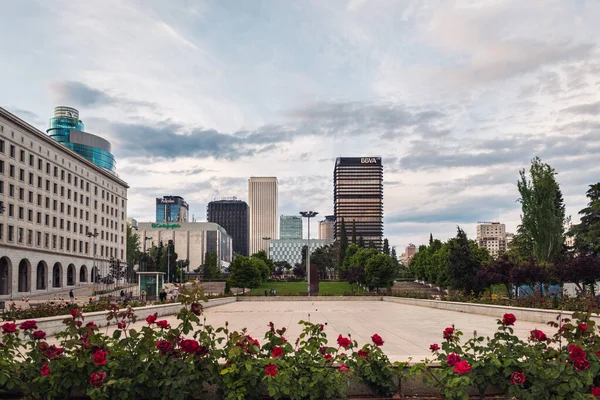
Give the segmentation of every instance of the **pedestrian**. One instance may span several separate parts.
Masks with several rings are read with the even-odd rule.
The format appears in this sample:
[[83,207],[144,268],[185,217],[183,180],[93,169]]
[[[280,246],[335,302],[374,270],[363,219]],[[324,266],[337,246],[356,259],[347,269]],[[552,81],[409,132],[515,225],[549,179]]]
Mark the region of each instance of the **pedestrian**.
[[125,294],[124,290],[121,290],[120,294],[121,300],[122,302],[125,298]]
[[268,293],[266,289],[264,292],[265,297],[268,297]]
[[69,293],[70,299],[72,303],[74,300],[74,292],[72,288]]
[[145,290],[142,290],[140,294],[141,302],[144,303],[146,302],[146,294]]
[[167,297],[167,293],[165,288],[163,288],[160,293],[159,295],[160,301],[164,303],[165,302]]

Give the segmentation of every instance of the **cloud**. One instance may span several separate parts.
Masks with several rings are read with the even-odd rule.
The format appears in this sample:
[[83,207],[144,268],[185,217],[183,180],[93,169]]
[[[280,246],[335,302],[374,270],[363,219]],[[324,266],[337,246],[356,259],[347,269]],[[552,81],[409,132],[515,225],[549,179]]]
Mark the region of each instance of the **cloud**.
[[587,114],[597,116],[600,112],[600,101],[593,103],[585,104],[581,104],[569,107],[562,110],[564,112],[574,114]]
[[35,113],[27,110],[21,109],[14,107],[7,107],[8,110],[18,116],[25,121],[31,124],[41,126],[45,125],[45,120]]
[[50,84],[49,87],[56,103],[66,105],[70,105],[78,107],[97,107],[101,106],[116,107],[131,109],[142,107],[153,109],[156,107],[154,103],[144,101],[140,101],[120,96],[113,96],[104,91],[91,87],[81,82],[73,81],[63,81]]

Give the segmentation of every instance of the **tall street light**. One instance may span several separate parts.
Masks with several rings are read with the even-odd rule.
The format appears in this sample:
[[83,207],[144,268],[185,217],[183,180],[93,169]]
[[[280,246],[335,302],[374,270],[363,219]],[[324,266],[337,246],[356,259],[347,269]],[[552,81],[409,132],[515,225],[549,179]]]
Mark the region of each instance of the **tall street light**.
[[299,213],[303,217],[307,218],[308,222],[308,242],[306,260],[306,266],[308,285],[308,296],[311,296],[311,292],[310,269],[310,218],[314,217],[319,214],[317,213],[319,212],[311,211],[303,211]]
[[92,277],[94,281],[94,292],[97,292],[97,283],[98,279],[97,275],[98,275],[96,267],[96,237],[98,236],[98,232],[94,229],[94,233],[90,232],[89,230],[86,232],[86,236],[89,237],[93,238],[93,245],[92,249],[93,255],[93,260],[92,275],[95,271],[95,275]]
[[[146,247],[146,241],[148,240],[152,240],[152,237],[146,236],[144,238],[144,247],[145,251],[143,251],[149,255],[149,252],[147,248]],[[145,260],[146,260],[144,263],[145,265],[147,262],[147,258],[145,256]],[[147,265],[146,264],[144,269],[147,269]]]

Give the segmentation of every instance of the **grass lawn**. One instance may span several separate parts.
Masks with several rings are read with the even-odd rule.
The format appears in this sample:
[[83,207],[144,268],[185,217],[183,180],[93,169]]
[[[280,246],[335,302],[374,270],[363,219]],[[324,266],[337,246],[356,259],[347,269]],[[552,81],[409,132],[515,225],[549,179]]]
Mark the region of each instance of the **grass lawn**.
[[[307,292],[307,282],[263,282],[260,287],[250,290],[250,296],[264,296],[265,289],[269,293],[271,289],[275,289],[277,291],[277,295],[297,295],[301,292]],[[352,292],[352,289],[349,283],[345,282],[319,282],[319,295],[342,295],[346,292]]]

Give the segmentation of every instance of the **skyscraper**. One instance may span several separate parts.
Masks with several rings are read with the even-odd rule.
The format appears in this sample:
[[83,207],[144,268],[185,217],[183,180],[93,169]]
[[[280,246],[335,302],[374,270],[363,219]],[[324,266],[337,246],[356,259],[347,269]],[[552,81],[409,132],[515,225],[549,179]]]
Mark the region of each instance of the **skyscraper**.
[[328,243],[334,242],[334,238],[335,216],[330,215],[325,217],[325,219],[319,222],[319,239],[324,240]]
[[96,135],[84,132],[84,124],[79,118],[79,111],[75,108],[63,106],[57,106],[54,110],[54,117],[49,120],[49,126],[46,132],[51,138],[79,154],[96,165],[109,171],[114,174],[116,171],[116,162],[111,150],[111,144],[106,140]]
[[334,172],[334,202],[335,224],[334,234],[336,239],[340,237],[342,220],[344,221],[348,238],[352,233],[352,227],[355,223],[357,236],[362,238],[367,246],[371,241],[378,249],[382,249],[383,225],[383,167],[380,157],[343,157],[337,158]]
[[278,225],[279,220],[278,205],[278,182],[276,177],[252,177],[248,179],[249,189],[250,225],[250,255],[262,249],[268,253],[269,244],[267,238],[274,239],[278,239],[279,234]]
[[181,196],[164,196],[161,198],[156,198],[156,222],[188,222],[189,205]]
[[302,220],[300,216],[288,215],[280,215],[280,239],[302,239]]
[[207,208],[207,221],[216,223],[225,229],[228,234],[232,237],[233,247],[233,253],[248,256],[249,254],[249,207],[247,203],[234,197],[233,198],[217,200],[209,202]]

